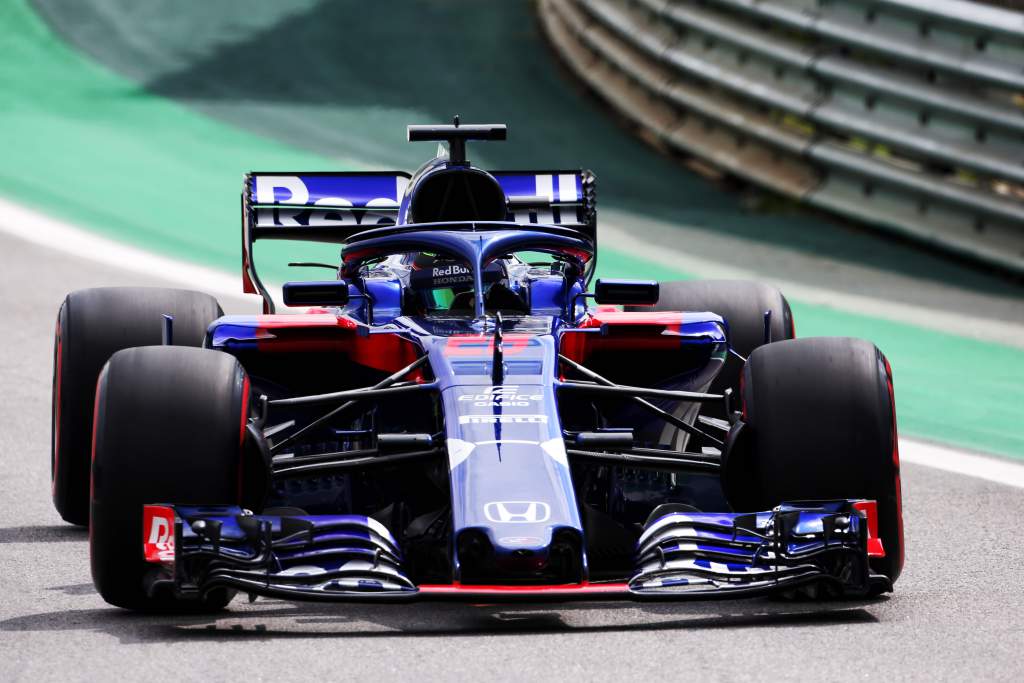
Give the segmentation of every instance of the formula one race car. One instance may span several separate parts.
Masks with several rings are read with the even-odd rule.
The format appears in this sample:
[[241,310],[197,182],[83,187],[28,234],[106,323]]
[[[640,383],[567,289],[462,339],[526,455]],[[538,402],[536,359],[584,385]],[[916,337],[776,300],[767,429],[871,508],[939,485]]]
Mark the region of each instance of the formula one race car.
[[[262,315],[225,316],[214,298],[192,291],[107,287],[70,293],[60,310],[56,333],[53,404],[53,498],[66,521],[89,525],[92,574],[99,593],[112,605],[141,610],[222,608],[236,594],[322,601],[448,599],[680,599],[758,595],[860,597],[890,591],[903,566],[899,463],[890,367],[874,344],[850,338],[795,338],[790,306],[776,289],[748,282],[593,281],[597,252],[594,176],[586,171],[486,172],[466,161],[466,140],[504,140],[504,125],[455,125],[409,127],[410,141],[444,141],[440,155],[414,173],[250,173],[242,195],[243,288],[264,298]],[[342,244],[338,264],[292,264],[328,268],[332,279],[284,283],[282,303],[306,311],[279,314],[253,263],[253,244],[260,239],[306,240]]]

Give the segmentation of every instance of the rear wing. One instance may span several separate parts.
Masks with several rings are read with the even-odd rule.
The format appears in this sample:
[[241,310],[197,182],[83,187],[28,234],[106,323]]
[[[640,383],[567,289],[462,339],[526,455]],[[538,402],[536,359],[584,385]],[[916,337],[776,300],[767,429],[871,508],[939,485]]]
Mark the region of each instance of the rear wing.
[[554,224],[578,228],[591,240],[596,241],[596,210],[595,177],[590,171],[490,171],[506,193],[508,209],[507,220],[524,225],[535,224]]
[[[252,256],[254,241],[261,239],[279,239],[343,244],[354,234],[376,227],[405,223],[405,213],[408,203],[406,192],[412,176],[403,172],[327,172],[276,173],[255,172],[246,174],[242,194],[242,229],[243,291],[263,296],[265,310],[274,309],[271,300],[256,271]],[[522,225],[555,224],[578,229],[596,244],[596,210],[594,174],[583,170],[558,170],[554,171],[491,171],[505,193],[508,209],[506,220]]]

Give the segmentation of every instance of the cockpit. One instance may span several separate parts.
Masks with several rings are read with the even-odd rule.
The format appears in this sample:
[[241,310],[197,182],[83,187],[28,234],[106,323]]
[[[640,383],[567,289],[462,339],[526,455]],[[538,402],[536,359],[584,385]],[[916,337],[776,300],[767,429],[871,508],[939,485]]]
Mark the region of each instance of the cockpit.
[[[421,253],[411,256],[407,280],[406,315],[427,315],[441,313],[448,315],[467,315],[473,313],[475,298],[474,282],[471,266],[459,260],[427,253]],[[529,305],[526,299],[524,283],[519,281],[512,283],[509,278],[509,265],[502,261],[493,261],[484,268],[482,277],[485,310],[522,313],[529,313]]]
[[[364,282],[385,281],[401,283],[401,311],[403,315],[431,317],[471,317],[475,315],[476,293],[472,268],[466,260],[434,252],[419,252],[393,255],[365,264],[359,275]],[[567,294],[579,274],[566,259],[539,253],[512,253],[483,265],[481,279],[484,314],[523,315],[560,315],[565,309]]]

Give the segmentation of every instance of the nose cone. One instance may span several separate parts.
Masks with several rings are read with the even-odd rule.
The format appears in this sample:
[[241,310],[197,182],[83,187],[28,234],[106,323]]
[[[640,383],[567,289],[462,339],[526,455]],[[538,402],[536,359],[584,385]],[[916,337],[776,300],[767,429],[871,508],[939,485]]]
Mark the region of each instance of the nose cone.
[[[462,484],[459,488],[464,506],[456,510],[464,525],[459,533],[457,546],[461,580],[466,583],[522,582],[549,583],[582,581],[583,555],[580,528],[573,500],[566,495],[571,489],[564,463],[564,448],[561,438],[542,442],[531,439],[479,440],[465,463],[471,466],[464,470],[460,467],[452,479]],[[528,424],[533,429],[544,426]]]
[[453,531],[457,564],[456,578],[465,583],[486,584],[507,581],[520,583],[575,582],[582,580],[584,561],[581,524],[553,390],[555,346],[552,337],[509,333],[504,337],[506,371],[501,384],[495,384],[489,364],[494,359],[491,336],[453,337],[431,348],[431,363],[437,376],[451,385],[442,390],[447,438]]
[[578,583],[584,579],[584,566],[581,537],[577,530],[567,528],[538,530],[539,535],[501,535],[502,530],[491,528],[467,529],[460,534],[457,547],[462,583]]
[[[549,526],[522,524],[522,528],[510,529],[505,525],[498,524],[485,530],[493,548],[495,563],[499,570],[531,572],[544,569],[548,563],[553,530]],[[538,517],[544,514],[544,503],[530,503],[525,505],[514,506],[500,506],[504,509],[522,509],[525,516]]]
[[535,530],[540,536],[528,535],[528,529],[521,535],[499,535],[494,528],[483,530],[491,548],[492,562],[496,571],[506,576],[517,575],[528,576],[533,573],[542,571],[548,566],[551,544],[551,532],[547,529]]

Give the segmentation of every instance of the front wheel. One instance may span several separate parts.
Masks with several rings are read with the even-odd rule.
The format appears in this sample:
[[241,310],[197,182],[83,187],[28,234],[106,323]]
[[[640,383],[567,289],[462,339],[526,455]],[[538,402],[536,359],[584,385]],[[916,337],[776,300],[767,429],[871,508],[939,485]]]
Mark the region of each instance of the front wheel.
[[190,504],[237,504],[241,500],[243,443],[249,403],[249,379],[235,357],[218,351],[180,347],[138,347],[116,352],[101,372],[97,388],[92,470],[90,553],[93,582],[106,602],[122,608],[147,611],[180,610],[216,610],[226,605],[232,594],[225,590],[214,591],[196,603],[181,603],[168,594],[149,595],[143,586],[154,565],[145,563],[143,552],[143,505],[157,503]]
[[885,356],[871,343],[860,339],[823,337],[783,341],[756,348],[743,369],[743,418],[732,430],[724,464],[723,484],[731,505],[740,510],[765,510],[785,501],[863,498],[878,501],[879,529],[886,557],[871,559],[872,569],[895,581],[903,568],[904,552],[897,430],[891,370]]

